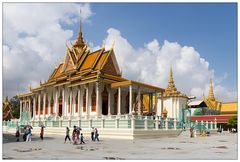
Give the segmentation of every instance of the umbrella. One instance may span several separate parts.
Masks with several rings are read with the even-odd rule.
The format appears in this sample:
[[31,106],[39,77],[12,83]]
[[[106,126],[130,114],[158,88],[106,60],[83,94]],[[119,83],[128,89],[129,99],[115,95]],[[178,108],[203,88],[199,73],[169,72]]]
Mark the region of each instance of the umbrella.
[[32,129],[34,128],[30,125],[25,125],[24,128],[25,130],[28,126],[28,128]]

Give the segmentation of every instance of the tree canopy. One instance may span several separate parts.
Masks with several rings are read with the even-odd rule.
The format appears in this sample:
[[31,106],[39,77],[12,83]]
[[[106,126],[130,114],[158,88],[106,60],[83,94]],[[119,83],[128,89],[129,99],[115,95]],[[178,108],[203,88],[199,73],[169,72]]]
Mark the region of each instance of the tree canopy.
[[228,122],[228,125],[233,128],[237,128],[237,116],[234,116],[230,118]]
[[12,114],[14,118],[19,118],[20,116],[20,101],[17,95],[13,97],[10,99],[10,102],[12,106],[12,112],[13,110]]

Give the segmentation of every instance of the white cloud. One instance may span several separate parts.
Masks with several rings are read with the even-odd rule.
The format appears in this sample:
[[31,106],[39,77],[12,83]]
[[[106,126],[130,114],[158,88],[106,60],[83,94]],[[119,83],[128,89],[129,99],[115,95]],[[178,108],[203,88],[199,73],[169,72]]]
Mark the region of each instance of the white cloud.
[[81,9],[81,18],[83,22],[89,21],[89,17],[93,14],[89,4],[61,3],[4,3],[3,6],[3,96],[12,96],[18,94],[16,93],[26,91],[29,84],[33,86],[38,86],[40,80],[47,80],[53,70],[55,65],[62,61],[65,54],[66,48],[65,43],[72,38],[74,32],[63,28],[64,23],[68,25],[79,23],[80,7]]
[[[182,46],[176,42],[169,42],[166,39],[161,47],[157,39],[153,39],[152,41],[145,44],[143,48],[136,49],[129,43],[127,39],[122,36],[119,30],[113,28],[109,28],[107,32],[108,34],[106,40],[106,48],[111,47],[113,42],[115,42],[114,50],[120,67],[123,73],[123,76],[127,78],[141,81],[147,83],[153,84],[161,87],[166,88],[168,83],[170,66],[173,65],[173,74],[176,87],[181,91],[186,94],[190,96],[194,95],[199,99],[202,97],[203,93],[207,96],[208,92],[210,78],[213,78],[213,83],[215,78],[219,81],[217,83],[214,87],[215,96],[221,100],[228,101],[232,101],[236,100],[237,95],[236,91],[232,91],[222,86],[218,78],[214,74],[214,70],[209,68],[209,63],[203,57],[202,59],[200,55],[193,47],[187,46]],[[225,73],[223,78],[227,78]]]
[[[89,22],[89,17],[93,15],[89,4],[59,3],[4,3],[3,6],[3,95],[13,96],[18,92],[23,92],[27,90],[28,85],[37,86],[40,80],[47,80],[55,65],[62,61],[65,54],[66,49],[65,45],[67,41],[72,40],[73,30],[64,29],[62,25],[70,25],[79,23],[79,8],[81,7],[82,14],[81,18],[83,22]],[[203,93],[208,94],[209,79],[212,78],[216,85],[214,85],[215,96],[223,100],[236,100],[237,93],[220,84],[228,75],[217,77],[214,74],[214,69],[209,69],[209,64],[193,47],[187,46],[183,46],[175,42],[164,41],[162,45],[155,39],[149,42],[145,43],[143,47],[138,49],[134,48],[128,40],[122,36],[120,31],[111,27],[107,32],[108,34],[105,40],[107,50],[115,41],[114,49],[119,64],[124,76],[130,79],[137,80],[152,84],[165,88],[167,86],[170,64],[173,68],[175,84],[177,88],[188,95],[194,95],[200,98]]]

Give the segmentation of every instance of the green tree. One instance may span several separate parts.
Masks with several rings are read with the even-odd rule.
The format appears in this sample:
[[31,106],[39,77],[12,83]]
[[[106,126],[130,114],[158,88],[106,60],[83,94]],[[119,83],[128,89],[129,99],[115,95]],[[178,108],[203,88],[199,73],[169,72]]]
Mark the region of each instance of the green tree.
[[193,115],[196,116],[202,115],[202,109],[201,108],[197,108],[194,112]]
[[228,122],[228,125],[233,128],[237,128],[237,116],[234,116],[230,118]]
[[12,114],[14,118],[19,118],[20,116],[20,101],[18,96],[17,95],[13,97],[10,99],[10,101],[12,108],[12,112],[13,110]]

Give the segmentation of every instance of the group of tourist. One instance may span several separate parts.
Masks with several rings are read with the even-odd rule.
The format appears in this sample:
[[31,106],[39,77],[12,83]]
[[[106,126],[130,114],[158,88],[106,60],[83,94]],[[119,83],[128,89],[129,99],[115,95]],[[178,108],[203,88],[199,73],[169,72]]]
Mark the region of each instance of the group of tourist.
[[[83,133],[79,132],[82,130],[80,127],[75,126],[73,127],[72,138],[73,144],[75,145],[79,143],[81,144],[85,144]],[[99,137],[98,139],[99,135],[98,130],[97,128],[92,127],[91,136],[92,141],[97,141],[95,140],[99,141]],[[71,143],[70,135],[70,131],[69,127],[66,127],[66,134],[64,143],[66,143],[67,138]]]
[[[83,133],[81,133],[82,128],[75,126],[73,127],[72,136],[72,140],[74,145],[79,144],[77,143],[84,144],[85,144]],[[32,126],[28,125],[26,125],[24,126],[24,130],[23,141],[29,142],[30,140],[31,142],[32,134]],[[99,136],[98,129],[93,127],[92,126],[91,135],[91,140],[94,141],[99,141]],[[64,142],[65,144],[67,139],[71,142],[70,134],[70,130],[69,127],[66,127],[66,131],[65,142]],[[17,126],[16,129],[16,133],[15,135],[17,139],[17,143],[18,142],[20,137],[20,133],[19,126]],[[44,130],[45,126],[41,125],[40,135],[40,139],[43,140]]]

